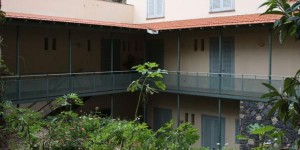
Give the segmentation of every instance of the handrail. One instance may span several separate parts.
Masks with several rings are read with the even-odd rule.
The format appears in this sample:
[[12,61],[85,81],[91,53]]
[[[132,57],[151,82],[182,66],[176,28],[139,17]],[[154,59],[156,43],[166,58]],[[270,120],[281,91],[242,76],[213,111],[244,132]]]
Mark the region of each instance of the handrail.
[[[67,90],[70,92],[77,92],[83,94],[87,94],[101,92],[112,92],[115,90],[126,89],[126,84],[129,85],[132,81],[132,75],[137,71],[127,70],[125,71],[116,71],[94,72],[67,73],[57,74],[26,75],[18,76],[6,76],[6,78],[0,77],[3,79],[14,79],[12,80],[4,80],[8,85],[10,84],[11,94],[14,99],[30,98],[35,97],[34,93],[40,91],[42,97],[50,97],[58,93],[64,92]],[[246,94],[259,93],[265,89],[260,83],[269,81],[268,75],[233,74],[225,73],[194,72],[180,71],[169,71],[169,77],[166,73],[165,78],[166,79],[167,91],[180,92],[188,92],[209,93],[216,94],[215,90],[215,86],[219,84],[214,82],[219,78],[228,84],[228,87],[222,87],[223,92],[217,94],[225,95],[231,92],[232,95],[239,96],[249,96]],[[273,85],[282,86],[281,80],[282,82],[285,77],[276,76],[272,76]],[[187,75],[180,79],[179,88],[175,88],[178,84],[172,76]],[[22,96],[15,97],[19,91]],[[110,86],[116,84],[116,88]],[[222,76],[213,76],[215,75],[224,75]],[[181,74],[173,74],[179,72]],[[277,79],[274,77],[280,77]]]
[[[43,77],[60,76],[68,76],[85,75],[90,75],[101,74],[118,73],[134,73],[137,71],[131,70],[126,70],[124,71],[112,71],[94,72],[87,72],[71,73],[45,74],[40,74],[34,75],[36,74],[30,75],[10,76],[1,76],[0,78],[3,79],[20,78],[26,78],[39,77]],[[272,76],[267,75],[251,74],[241,74],[223,73],[218,73],[204,72],[200,72],[182,71],[168,71],[168,73],[177,73],[194,74],[200,77],[202,74],[209,75],[221,75],[238,76],[244,76],[263,77],[270,77],[285,78],[290,77],[292,76],[288,76],[270,75]]]
[[40,74],[34,75],[36,74],[30,75],[25,75],[15,76],[17,75],[13,76],[2,76],[0,77],[1,79],[18,78],[24,78],[39,77],[43,77],[60,76],[69,76],[84,75],[88,75],[103,74],[120,73],[132,73],[136,71],[127,70],[125,71],[112,71],[96,72],[88,72],[72,73],[68,73],[52,74]]

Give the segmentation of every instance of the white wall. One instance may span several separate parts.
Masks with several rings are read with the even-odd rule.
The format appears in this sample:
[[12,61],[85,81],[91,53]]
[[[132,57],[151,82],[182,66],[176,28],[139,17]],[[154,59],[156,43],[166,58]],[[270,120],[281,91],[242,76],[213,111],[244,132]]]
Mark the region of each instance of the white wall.
[[99,0],[2,0],[2,11],[12,12],[33,14],[64,17],[84,19],[91,20],[108,21],[112,22],[131,23],[133,22],[133,6],[129,5],[110,2],[103,1]]
[[203,18],[221,16],[226,16],[246,14],[252,14],[259,13],[263,12],[264,9],[258,9],[258,7],[266,0],[235,0],[235,11],[225,12],[214,13],[210,13],[210,0],[165,0],[165,16],[164,18],[156,19],[148,19],[147,21],[147,0],[127,0],[127,3],[130,4],[134,5],[134,23],[140,23],[157,22],[164,21],[179,20],[199,18]]

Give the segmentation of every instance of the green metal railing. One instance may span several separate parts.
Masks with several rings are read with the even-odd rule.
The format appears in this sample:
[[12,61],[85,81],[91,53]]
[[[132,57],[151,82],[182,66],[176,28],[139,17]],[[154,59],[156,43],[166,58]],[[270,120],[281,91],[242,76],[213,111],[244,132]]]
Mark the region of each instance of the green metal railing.
[[117,91],[124,92],[127,87],[132,81],[138,77],[138,74],[128,71],[116,71],[112,73],[110,72],[93,72],[65,74],[57,74],[37,75],[33,75],[13,76],[1,77],[4,81],[5,93],[5,98],[14,101],[18,101],[34,99],[43,98],[51,98],[63,95],[69,93],[73,93],[89,95],[89,94],[103,92],[103,93]]
[[[17,101],[45,98],[51,98],[63,95],[67,93],[77,93],[80,95],[91,96],[99,94],[108,94],[125,92],[127,87],[131,82],[139,77],[139,74],[129,71],[116,71],[112,72],[87,72],[83,73],[61,74],[34,75],[12,76],[2,77],[5,85],[5,97],[10,100]],[[259,75],[225,74],[212,73],[190,72],[174,72],[170,71],[163,79],[168,89],[164,92],[196,95],[203,96],[227,98],[241,100],[260,100],[260,96],[269,90],[261,84],[263,83],[270,83],[277,88],[282,88],[284,77],[272,76],[272,80],[270,81],[268,76]]]
[[[169,72],[169,74],[165,76],[164,81],[167,86],[166,92],[178,93],[185,94],[190,94],[202,96],[217,97],[234,99],[241,100],[247,100],[262,101],[260,98],[261,95],[268,92],[268,89],[261,83],[270,83],[278,89],[282,88],[285,77],[275,76],[271,76],[272,80],[269,80],[269,76],[265,75],[259,75],[239,74],[213,73],[191,72]],[[177,81],[179,80],[179,88]],[[179,74],[179,79],[177,78]]]

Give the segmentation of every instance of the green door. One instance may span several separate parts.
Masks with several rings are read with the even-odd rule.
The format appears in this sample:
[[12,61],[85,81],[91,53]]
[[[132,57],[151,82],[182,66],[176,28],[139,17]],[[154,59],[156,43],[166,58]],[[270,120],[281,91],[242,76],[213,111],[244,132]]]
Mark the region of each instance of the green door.
[[[217,145],[219,137],[219,118],[216,116],[214,116],[202,115],[201,121],[201,146],[205,147],[209,147],[211,150],[215,150],[218,149],[218,145]],[[221,143],[222,147],[224,146],[225,142],[225,118],[222,117],[221,120]]]
[[[221,72],[227,74],[233,74],[234,72],[234,38],[232,37],[223,37],[222,40],[222,67]],[[219,62],[219,39],[215,37],[211,38],[210,39],[210,72],[213,73],[219,73],[220,69]],[[222,75],[222,81],[221,79],[222,89],[231,90],[234,88],[234,79],[229,75]],[[218,89],[219,81],[219,76],[217,75],[212,74],[210,82],[211,88]]]
[[172,110],[168,109],[158,108],[154,108],[154,113],[153,117],[154,115],[153,122],[153,127],[154,131],[156,131],[163,126],[172,119]]
[[[112,47],[111,40],[109,39],[102,39],[101,42],[101,71],[111,71],[111,49],[112,51],[111,45]],[[113,70],[115,71],[119,71],[120,69],[120,51],[121,45],[120,40],[113,40],[113,50],[114,54],[113,61]]]
[[164,68],[164,41],[162,40],[148,40],[150,41],[146,41],[146,62],[155,62],[159,64],[160,66],[160,68]]

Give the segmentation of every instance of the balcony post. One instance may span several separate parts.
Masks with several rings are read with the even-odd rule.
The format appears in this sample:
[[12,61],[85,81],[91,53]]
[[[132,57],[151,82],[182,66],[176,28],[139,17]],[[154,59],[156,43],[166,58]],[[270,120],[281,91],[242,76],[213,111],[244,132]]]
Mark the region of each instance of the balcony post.
[[114,43],[113,38],[113,34],[111,31],[110,36],[111,48],[111,52],[110,56],[111,54],[110,63],[111,76],[112,80],[112,90],[116,89],[115,88],[115,84],[114,75],[113,70],[114,72]]
[[111,105],[111,118],[114,118],[114,98],[113,94],[110,95]]
[[113,62],[114,56],[114,43],[113,38],[113,34],[111,31],[110,35],[111,47],[111,63],[110,61],[111,66],[110,67],[112,73],[114,70],[114,60]]
[[[178,30],[177,43],[177,90],[179,93],[180,87],[180,78],[181,62],[181,54],[180,43],[181,41],[180,30]],[[181,95],[177,94],[177,126],[181,125],[180,124],[180,96]]]
[[16,28],[16,75],[19,76],[20,76],[20,57],[19,59],[20,55],[20,28],[18,25]]
[[269,84],[271,84],[272,76],[271,78],[272,74],[272,58],[273,44],[273,31],[271,27],[269,29]]
[[69,29],[68,32],[68,49],[69,55],[68,53],[69,59],[68,57],[69,61],[69,72],[71,75],[72,71],[72,42],[71,33],[71,29]]
[[177,89],[179,92],[180,86],[180,78],[181,64],[181,54],[180,43],[181,41],[180,30],[178,31],[177,42]]
[[73,84],[72,69],[72,34],[71,36],[72,32],[70,28],[68,31],[68,53],[69,69],[69,91],[72,92],[73,92]]
[[[219,33],[219,38],[218,36],[219,40],[219,95],[221,94],[222,82],[221,77],[222,79],[222,74],[221,76],[222,70],[222,60],[223,62],[222,57],[222,32],[220,28]],[[218,116],[219,130],[218,137],[219,149],[222,149],[222,130],[221,113],[221,99],[219,96],[218,101]]]
[[[113,72],[114,70],[114,60],[113,62],[114,56],[114,43],[113,38],[113,34],[111,31],[110,35],[111,49],[111,55],[110,66],[111,64],[110,68],[111,72],[112,84],[112,90],[116,89],[115,88],[115,84],[114,81],[115,81]],[[110,95],[111,103],[111,118],[115,117],[114,116],[114,95],[112,94]]]
[[181,95],[177,94],[177,127],[181,126],[180,125],[180,96]]
[[18,99],[21,98],[21,89],[20,85],[21,87],[20,80],[20,28],[18,25],[16,28],[16,74],[18,78],[17,79],[17,85],[16,90],[17,90],[16,94],[17,92],[17,97]]
[[146,60],[146,51],[147,47],[146,42],[146,35],[148,34],[144,33],[143,38],[143,61],[145,64]]
[[221,112],[222,104],[221,106],[222,102],[221,104],[221,98],[219,98],[218,101],[218,113],[219,127],[219,134],[218,132],[219,136],[219,140],[218,138],[219,145],[219,149],[221,150],[222,148],[222,121],[221,114],[222,116]]

